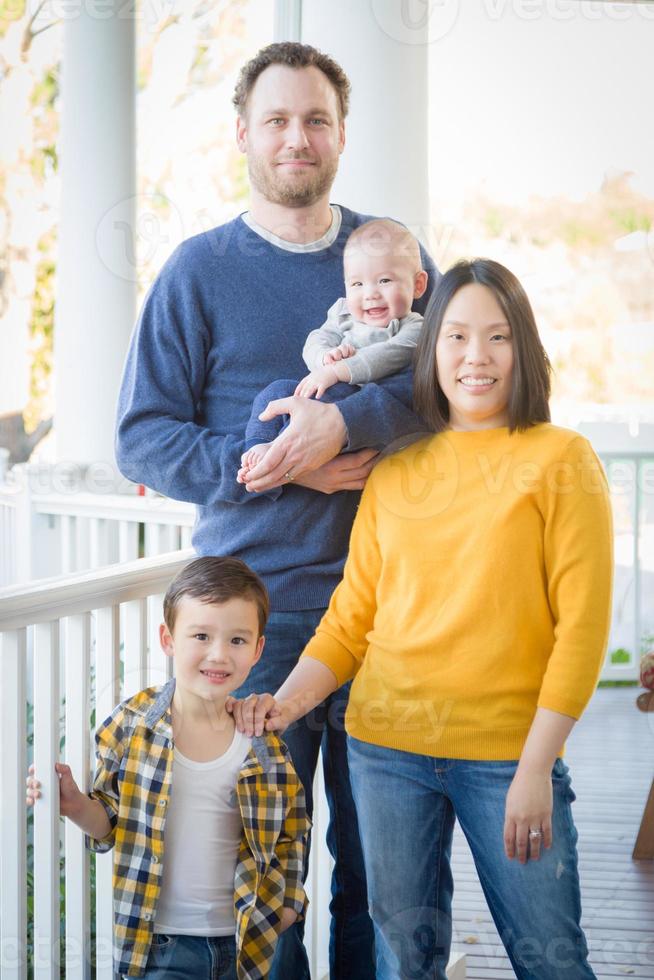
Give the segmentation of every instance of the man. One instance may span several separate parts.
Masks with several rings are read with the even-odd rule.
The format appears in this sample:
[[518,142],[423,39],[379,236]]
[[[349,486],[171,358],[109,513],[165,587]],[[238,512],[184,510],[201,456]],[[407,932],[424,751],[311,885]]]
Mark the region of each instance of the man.
[[[278,690],[315,628],[340,577],[359,496],[379,449],[425,428],[411,410],[411,378],[407,372],[367,386],[337,404],[296,397],[270,403],[266,415],[288,414],[291,421],[243,485],[237,482],[245,426],[254,396],[274,379],[303,376],[302,348],[308,332],[321,324],[329,307],[343,293],[342,250],[349,233],[369,217],[329,204],[329,193],[344,144],[350,82],[336,62],[309,46],[289,42],[267,46],[243,68],[235,92],[238,146],[247,157],[251,189],[250,211],[224,225],[183,242],[163,268],[146,299],[127,358],[118,409],[117,460],[124,475],[170,496],[199,505],[193,543],[199,555],[228,554],[240,557],[261,575],[272,598],[266,652],[240,694]],[[344,688],[285,737],[312,808],[312,782],[321,742],[331,819],[327,841],[336,863],[332,881],[330,971],[333,980],[374,980],[373,930],[369,919],[361,850],[348,776],[343,715],[348,693]],[[300,925],[288,929],[279,945],[270,980],[309,980],[309,970]],[[432,261],[423,252],[423,265],[432,284],[436,273]],[[423,313],[427,295],[414,306]]]

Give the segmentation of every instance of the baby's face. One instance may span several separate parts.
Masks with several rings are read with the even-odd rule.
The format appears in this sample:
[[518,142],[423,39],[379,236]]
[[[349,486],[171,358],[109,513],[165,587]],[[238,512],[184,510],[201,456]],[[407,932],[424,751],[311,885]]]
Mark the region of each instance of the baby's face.
[[346,250],[344,258],[344,273],[347,303],[350,314],[357,321],[386,328],[393,319],[404,317],[410,312],[414,297],[418,294],[416,279],[419,274],[414,269],[410,257],[394,254],[390,251],[381,251],[378,245],[363,249],[355,246]]

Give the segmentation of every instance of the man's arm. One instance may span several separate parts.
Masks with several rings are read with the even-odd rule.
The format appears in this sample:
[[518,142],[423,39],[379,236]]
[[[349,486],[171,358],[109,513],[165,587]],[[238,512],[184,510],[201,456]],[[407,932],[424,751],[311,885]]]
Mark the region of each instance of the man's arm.
[[[116,459],[123,475],[175,499],[206,505],[221,501],[243,503],[251,499],[235,478],[244,448],[241,435],[220,435],[197,423],[197,406],[201,403],[206,379],[206,364],[211,352],[212,340],[190,277],[179,273],[180,253],[179,248],[165,266],[147,296],[130,345],[119,395],[116,438]],[[267,491],[272,498],[279,496],[282,488],[272,489],[272,484]]]
[[304,478],[342,452],[356,452],[365,448],[386,448],[403,445],[417,435],[428,431],[426,425],[412,410],[412,371],[406,371],[365,386],[358,392],[336,403],[329,404],[297,396],[271,402],[261,418],[285,414],[290,416],[290,423],[273,442],[262,461],[248,472],[247,491],[264,492],[284,481],[286,474],[291,473],[296,480],[300,474]]

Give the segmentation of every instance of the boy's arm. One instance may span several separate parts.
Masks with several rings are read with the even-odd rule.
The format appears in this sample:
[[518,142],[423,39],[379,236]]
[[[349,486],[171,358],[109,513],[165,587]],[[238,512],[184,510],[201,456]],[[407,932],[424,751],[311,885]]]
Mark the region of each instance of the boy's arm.
[[285,888],[284,907],[293,910],[299,919],[303,919],[308,902],[303,881],[303,876],[308,837],[311,824],[306,812],[306,801],[303,787],[289,759],[287,764],[288,780],[286,789],[290,799],[283,825],[276,846],[275,852],[285,880]]
[[102,809],[106,823],[85,830],[86,835],[85,840],[86,847],[92,851],[102,853],[111,849],[115,842],[115,829],[119,806],[118,776],[122,751],[121,746],[127,736],[117,719],[112,716],[98,729],[95,737],[97,766],[92,790],[89,796],[89,802]]
[[[59,810],[60,816],[70,819],[84,832],[102,838],[110,831],[110,824],[104,807],[97,801],[91,799],[80,790],[72,774],[70,766],[62,763],[55,763],[55,770],[58,778],[59,798],[60,805]],[[32,807],[41,795],[40,783],[35,777],[34,766],[30,765],[27,783],[27,804]]]
[[341,380],[348,380],[353,384],[363,384],[383,378],[409,367],[411,364],[422,326],[422,317],[416,314],[409,314],[406,321],[395,335],[387,339],[359,349],[355,355],[342,362],[349,371],[349,377]]

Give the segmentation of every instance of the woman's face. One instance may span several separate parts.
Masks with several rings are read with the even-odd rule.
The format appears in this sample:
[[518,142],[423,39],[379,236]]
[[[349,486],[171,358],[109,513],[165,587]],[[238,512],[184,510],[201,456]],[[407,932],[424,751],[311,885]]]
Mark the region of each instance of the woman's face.
[[457,430],[486,429],[508,425],[508,404],[511,392],[514,357],[511,329],[495,296],[488,287],[471,282],[457,291],[446,308],[436,347],[436,364],[439,383],[449,403],[450,428]]

